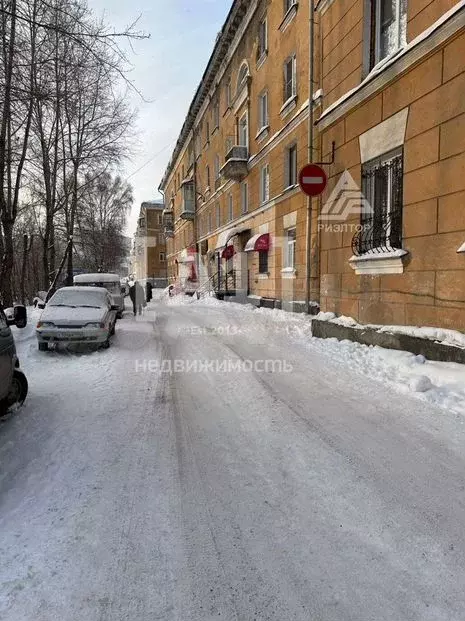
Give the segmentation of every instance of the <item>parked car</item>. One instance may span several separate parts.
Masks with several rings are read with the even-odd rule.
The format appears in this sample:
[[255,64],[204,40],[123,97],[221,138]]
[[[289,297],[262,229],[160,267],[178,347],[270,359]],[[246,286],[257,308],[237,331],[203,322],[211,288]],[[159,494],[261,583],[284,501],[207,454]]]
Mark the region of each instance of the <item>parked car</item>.
[[28,390],[28,383],[26,377],[20,368],[15,346],[14,339],[10,326],[15,325],[19,328],[24,328],[27,324],[27,318],[26,307],[19,305],[7,310],[6,314],[0,305],[0,416],[4,416],[7,412],[9,408],[15,404],[22,404],[26,398]]
[[50,344],[91,344],[100,345],[105,348],[110,346],[110,338],[115,332],[116,316],[119,306],[113,303],[110,293],[104,288],[79,286],[61,288],[52,296],[43,311],[37,324],[36,331],[39,351],[46,351]]
[[109,273],[91,273],[89,274],[81,274],[74,276],[74,285],[79,286],[89,286],[106,288],[112,297],[113,305],[118,306],[117,313],[117,318],[122,318],[124,310],[124,296],[121,290],[120,275]]

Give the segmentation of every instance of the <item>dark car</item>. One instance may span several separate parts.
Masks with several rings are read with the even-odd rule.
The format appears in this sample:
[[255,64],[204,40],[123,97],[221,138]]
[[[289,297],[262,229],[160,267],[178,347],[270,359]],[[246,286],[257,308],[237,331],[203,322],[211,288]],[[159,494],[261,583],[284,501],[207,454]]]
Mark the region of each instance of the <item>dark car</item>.
[[22,405],[27,395],[28,389],[27,379],[24,374],[20,369],[13,336],[10,326],[15,325],[19,328],[24,328],[27,323],[26,307],[18,305],[12,309],[8,309],[6,314],[0,305],[0,416],[4,416],[10,407],[16,404]]

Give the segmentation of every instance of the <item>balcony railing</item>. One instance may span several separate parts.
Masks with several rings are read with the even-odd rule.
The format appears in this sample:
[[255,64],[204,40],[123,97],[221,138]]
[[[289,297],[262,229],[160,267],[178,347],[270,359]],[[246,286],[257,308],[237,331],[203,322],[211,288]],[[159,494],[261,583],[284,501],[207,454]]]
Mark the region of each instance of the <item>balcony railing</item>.
[[226,179],[230,179],[236,181],[240,181],[246,177],[248,173],[248,148],[245,146],[234,146],[227,154],[225,163],[220,172]]

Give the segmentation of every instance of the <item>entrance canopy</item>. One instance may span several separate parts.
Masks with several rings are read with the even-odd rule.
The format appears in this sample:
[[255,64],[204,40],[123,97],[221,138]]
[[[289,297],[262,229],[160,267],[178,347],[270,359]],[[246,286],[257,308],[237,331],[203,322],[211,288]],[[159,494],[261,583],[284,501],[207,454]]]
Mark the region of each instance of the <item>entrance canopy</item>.
[[247,243],[244,249],[245,252],[260,251],[268,251],[270,247],[270,237],[269,233],[264,233],[262,234],[257,234],[250,238]]
[[223,231],[218,235],[217,242],[215,247],[215,251],[221,250],[228,245],[229,240],[236,235],[249,229],[251,225],[240,226],[232,227]]

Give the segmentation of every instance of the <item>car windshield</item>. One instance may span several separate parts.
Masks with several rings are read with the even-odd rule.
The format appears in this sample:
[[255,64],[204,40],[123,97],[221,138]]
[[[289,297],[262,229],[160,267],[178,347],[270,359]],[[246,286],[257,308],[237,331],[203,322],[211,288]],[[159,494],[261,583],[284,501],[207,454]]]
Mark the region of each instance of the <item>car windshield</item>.
[[97,292],[88,291],[64,290],[60,290],[52,297],[49,303],[49,306],[53,306],[70,307],[74,308],[79,307],[86,308],[100,308],[104,306],[104,299],[103,295]]
[[120,286],[119,282],[100,282],[96,281],[96,282],[89,283],[85,283],[85,286],[104,288],[108,290],[110,294],[118,294],[120,291]]

